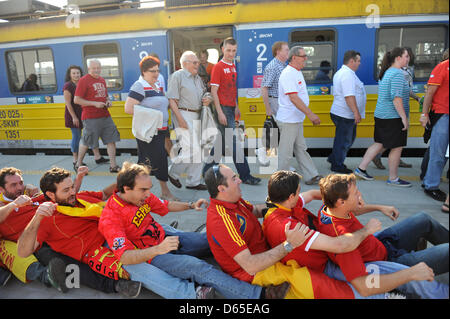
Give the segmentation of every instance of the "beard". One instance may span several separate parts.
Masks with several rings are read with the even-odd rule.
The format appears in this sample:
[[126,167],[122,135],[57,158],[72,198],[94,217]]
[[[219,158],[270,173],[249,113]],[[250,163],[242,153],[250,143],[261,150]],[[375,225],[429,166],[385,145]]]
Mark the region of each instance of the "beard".
[[21,195],[24,195],[24,191],[25,189],[21,190],[19,190],[14,193],[7,192],[6,189],[4,193],[3,193],[5,197],[14,201],[16,199]]
[[61,199],[57,197],[55,198],[55,202],[59,205],[65,206],[69,206],[74,207],[76,204],[76,197],[77,196],[73,195],[65,199]]

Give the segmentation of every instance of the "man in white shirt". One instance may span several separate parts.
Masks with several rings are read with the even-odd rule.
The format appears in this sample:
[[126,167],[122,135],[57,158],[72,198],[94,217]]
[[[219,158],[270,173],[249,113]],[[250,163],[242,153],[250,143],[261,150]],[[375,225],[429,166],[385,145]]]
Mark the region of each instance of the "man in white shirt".
[[282,72],[279,79],[278,92],[278,100],[279,108],[275,118],[280,131],[280,136],[278,170],[289,170],[293,152],[299,167],[303,175],[307,177],[306,185],[317,184],[322,177],[318,172],[307,150],[305,139],[303,135],[303,122],[306,116],[315,125],[320,125],[320,118],[309,109],[309,98],[305,81],[301,71],[306,65],[307,56],[303,48],[299,46],[295,46],[290,49],[288,60],[289,64]]
[[361,119],[365,117],[366,95],[364,85],[359,79],[355,73],[359,67],[361,62],[360,53],[353,50],[345,52],[342,66],[333,78],[333,90],[334,100],[330,112],[331,118],[336,127],[332,153],[328,157],[328,162],[331,163],[331,170],[338,173],[349,174],[353,171],[345,166],[344,162],[348,151],[351,147],[356,137],[356,128]]

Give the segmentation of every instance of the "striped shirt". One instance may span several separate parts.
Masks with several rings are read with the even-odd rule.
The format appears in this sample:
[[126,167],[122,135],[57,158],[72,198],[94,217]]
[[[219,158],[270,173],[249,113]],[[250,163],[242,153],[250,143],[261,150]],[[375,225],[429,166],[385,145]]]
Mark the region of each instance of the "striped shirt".
[[280,75],[286,65],[282,62],[276,58],[273,58],[267,65],[264,70],[262,84],[261,82],[261,87],[268,87],[268,95],[272,97],[278,97],[278,83]]
[[167,98],[161,90],[156,90],[144,80],[143,80],[142,75],[131,87],[128,96],[140,102],[139,105],[161,111],[163,114],[163,127],[168,126],[168,122],[169,116],[168,110],[169,102]]
[[397,68],[391,67],[385,73],[382,79],[379,83],[378,92],[378,98],[374,115],[376,118],[385,119],[401,118],[395,108],[393,101],[395,97],[401,97],[406,114],[409,118],[409,95],[410,89],[407,81],[406,81],[402,70]]

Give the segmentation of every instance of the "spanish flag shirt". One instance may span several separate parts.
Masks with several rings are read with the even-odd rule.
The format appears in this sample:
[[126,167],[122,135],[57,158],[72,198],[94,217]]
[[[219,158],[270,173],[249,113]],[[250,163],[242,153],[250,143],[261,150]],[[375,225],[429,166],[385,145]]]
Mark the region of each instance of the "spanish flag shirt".
[[165,239],[165,232],[161,225],[154,220],[150,212],[163,216],[169,212],[167,200],[162,200],[153,194],[148,197],[143,205],[139,207],[122,200],[116,193],[109,198],[100,218],[99,229],[107,241],[109,246],[119,261],[123,253],[128,250],[133,250],[137,248],[142,249],[154,246],[159,244]]
[[[373,235],[370,235],[360,243],[357,249],[347,253],[335,254],[329,253],[329,258],[340,267],[348,282],[350,282],[354,279],[363,276],[368,275],[364,263],[372,261],[382,261],[387,260],[387,251],[384,245]],[[342,218],[332,215],[325,205],[319,210],[319,221],[318,228],[320,232],[328,235],[334,237],[348,233],[352,233],[361,229],[364,227],[352,213],[349,213],[348,218]]]
[[[38,206],[38,203],[44,201],[44,195],[41,194],[37,197],[33,198],[33,205],[29,205],[14,209],[4,221],[0,223],[0,238],[16,242],[22,233],[25,228],[31,220],[35,213]],[[0,193],[0,200],[1,206],[6,205],[14,201],[5,197],[3,193]]]
[[[71,257],[79,261],[86,263],[91,253],[103,245],[105,240],[98,230],[98,222],[99,220],[97,216],[85,217],[79,217],[69,216],[60,212],[58,207],[58,211],[51,216],[43,219],[40,224],[37,236],[37,240],[41,245],[44,241],[55,251]],[[92,192],[85,191],[77,193],[77,203],[74,209],[86,207],[78,201],[81,199],[89,203],[99,203],[103,201],[103,192]]]

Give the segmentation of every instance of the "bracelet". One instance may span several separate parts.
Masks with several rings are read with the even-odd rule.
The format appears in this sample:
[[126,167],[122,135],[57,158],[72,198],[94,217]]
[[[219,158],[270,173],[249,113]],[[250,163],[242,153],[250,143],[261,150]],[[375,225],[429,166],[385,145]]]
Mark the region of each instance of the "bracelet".
[[428,113],[423,113],[419,116],[424,117],[428,116]]

